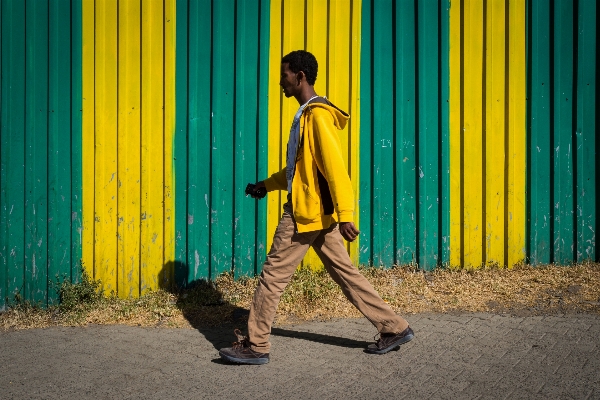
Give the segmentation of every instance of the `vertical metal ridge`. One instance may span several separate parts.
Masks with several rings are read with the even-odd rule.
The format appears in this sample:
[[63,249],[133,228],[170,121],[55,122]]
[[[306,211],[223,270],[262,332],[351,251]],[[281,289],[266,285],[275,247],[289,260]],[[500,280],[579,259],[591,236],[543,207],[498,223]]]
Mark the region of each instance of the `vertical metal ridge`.
[[445,136],[444,121],[445,115],[443,105],[445,96],[444,87],[444,80],[446,71],[444,69],[444,54],[446,37],[445,36],[445,24],[443,23],[444,7],[445,1],[441,1],[439,5],[437,22],[439,27],[437,39],[439,44],[437,54],[438,60],[437,71],[439,78],[439,84],[437,93],[438,103],[437,113],[438,115],[438,123],[437,128],[439,132],[438,143],[438,154],[437,158],[438,166],[437,172],[438,176],[437,189],[439,196],[437,207],[439,217],[437,223],[438,236],[437,241],[438,255],[439,265],[447,266],[443,242],[445,237],[444,224],[448,217],[444,213],[444,207],[448,201],[445,196],[445,187],[444,170],[443,166],[448,155],[445,149]]
[[[93,39],[94,43],[93,48],[93,96],[94,100],[93,111],[93,145],[94,143],[93,152],[94,155],[93,160],[93,177],[96,177],[96,135],[97,129],[96,106],[97,78],[97,15],[96,0],[93,0],[93,14],[94,22]],[[91,239],[92,255],[91,261],[93,274],[92,275],[93,279],[97,279],[98,269],[95,262],[97,255],[95,243],[96,231],[95,217],[96,193],[96,183],[95,179],[91,179],[93,186],[92,212],[90,216],[91,217],[92,235]]]
[[[327,96],[331,96],[331,77],[329,67],[331,65],[330,54],[330,44],[326,48],[326,66],[327,64],[326,75],[327,88],[326,92]],[[327,24],[326,33],[328,40],[331,35],[331,21],[332,17],[331,8],[331,0],[327,0]]]
[[464,128],[465,124],[464,113],[464,94],[465,90],[464,67],[465,38],[464,27],[464,16],[465,0],[460,0],[460,74],[460,95],[459,99],[460,105],[460,174],[460,220],[459,224],[460,228],[460,241],[459,245],[460,251],[460,265],[465,266],[465,236],[463,226],[465,219],[464,211],[465,209],[465,200],[464,189],[465,185],[464,174],[465,169],[464,162],[465,153],[464,148]]
[[143,238],[141,226],[141,220],[143,213],[141,200],[143,197],[143,188],[141,182],[141,176],[142,154],[143,149],[142,142],[142,135],[141,128],[143,120],[143,96],[141,84],[143,77],[143,55],[142,44],[144,39],[142,22],[143,18],[143,4],[142,0],[140,0],[140,5],[139,18],[140,22],[139,27],[140,42],[139,61],[139,80],[140,84],[139,101],[139,124],[140,128],[139,151],[138,161],[140,166],[140,174],[139,197],[140,201],[138,206],[139,210],[138,214],[140,219],[140,223],[137,236],[140,244],[137,253],[138,259],[137,268],[137,276],[139,277],[137,285],[137,294],[142,293],[143,287],[142,278],[142,258],[143,254],[142,247]]
[[[509,194],[509,173],[510,173],[508,160],[511,153],[511,149],[509,137],[509,116],[511,111],[510,106],[510,59],[510,28],[509,24],[510,18],[510,8],[507,1],[505,4],[505,21],[504,19],[505,31],[505,61],[506,65],[505,72],[504,93],[505,99],[504,128],[504,133],[505,161],[503,166],[504,170],[503,189],[505,193]],[[503,225],[504,225],[503,244],[504,264],[509,267],[509,255],[508,251],[509,243],[509,202],[507,198],[504,201],[503,214],[504,218]]]
[[573,50],[572,65],[573,76],[572,83],[572,89],[570,94],[571,100],[571,113],[572,117],[571,124],[572,161],[573,171],[572,169],[573,179],[571,194],[573,201],[572,213],[571,217],[573,227],[572,232],[573,254],[572,261],[578,261],[578,226],[579,216],[584,217],[579,212],[580,200],[578,194],[578,179],[579,175],[578,162],[578,158],[579,150],[577,144],[578,128],[577,130],[578,120],[577,116],[578,106],[578,84],[579,80],[578,73],[578,40],[579,36],[578,31],[579,23],[579,0],[573,0],[572,44],[571,45]]
[[421,162],[420,147],[421,149],[421,123],[420,119],[421,107],[420,84],[421,75],[420,66],[420,53],[419,30],[420,26],[419,19],[419,0],[414,0],[414,19],[415,23],[414,30],[414,46],[415,50],[414,54],[415,72],[414,97],[415,109],[415,134],[414,138],[415,154],[415,171],[414,175],[416,183],[414,188],[415,192],[415,199],[417,199],[417,205],[415,208],[415,231],[418,233],[415,236],[415,247],[414,251],[415,257],[415,263],[420,266],[421,258],[421,245],[420,241],[421,223],[421,209],[418,205],[422,203],[421,198],[420,178]]
[[482,222],[481,226],[482,232],[481,238],[482,244],[482,253],[481,261],[482,265],[486,265],[488,256],[487,235],[488,230],[486,217],[487,213],[487,167],[486,163],[487,157],[487,107],[487,73],[487,57],[488,53],[493,51],[493,48],[488,48],[487,38],[489,26],[492,22],[488,14],[488,0],[483,0],[483,33],[482,48],[481,50],[483,55],[482,60],[482,91],[481,116],[482,138],[481,161],[482,165],[481,174],[482,196],[481,200],[482,214]]
[[[391,11],[392,18],[391,33],[392,42],[391,47],[393,52],[395,52],[397,48],[397,37],[398,33],[397,14],[397,8],[395,0],[392,4]],[[394,100],[398,97],[397,88],[397,72],[398,54],[394,54],[392,58],[392,91]],[[394,248],[392,258],[394,264],[399,264],[397,248],[398,250],[398,233],[397,229],[393,229],[392,234],[392,241]],[[392,195],[394,207],[392,207],[392,217],[394,221],[398,222],[398,211],[396,205],[398,201],[398,190],[393,190]],[[397,113],[397,102],[393,100],[392,109],[392,128],[393,132],[397,131],[398,120]],[[397,152],[393,150],[392,163],[394,167],[392,170],[392,176],[393,182],[397,182]],[[396,135],[393,135],[391,145],[394,150],[397,150]]]
[[555,58],[555,25],[556,21],[555,14],[555,0],[550,0],[549,9],[549,77],[548,87],[549,95],[549,133],[550,151],[549,156],[550,160],[549,201],[549,212],[548,216],[549,222],[549,241],[548,245],[549,257],[549,263],[556,263],[554,244],[556,240],[555,219],[554,208],[555,210],[555,196],[556,184],[555,169],[556,155],[554,150],[555,142],[555,74],[554,62]]
[[532,0],[526,0],[526,29],[525,33],[526,37],[526,125],[526,179],[525,183],[528,190],[526,192],[526,217],[525,238],[525,263],[530,264],[532,259],[531,226],[531,222],[533,217],[532,208],[532,190],[530,189],[532,184],[532,173],[529,165],[532,158],[532,127],[529,121],[532,114],[532,78],[533,74],[532,67],[532,44],[531,42],[533,25],[532,18]]
[[[600,140],[596,135],[595,147],[596,153],[595,196],[595,212],[594,216],[595,220],[595,235],[594,234],[595,241],[593,244],[595,248],[591,250],[595,252],[595,261],[600,263],[600,241],[596,236],[598,232],[600,232],[600,156]],[[595,128],[595,133],[600,132],[600,86],[599,82],[600,78],[600,74],[596,72],[595,76]],[[600,30],[596,24],[596,31],[595,44],[596,52],[595,67],[596,71],[600,68],[600,52],[597,47],[600,42]],[[600,20],[600,7],[595,3],[596,13],[596,22]],[[593,255],[591,258],[594,259]]]
[[[235,254],[236,238],[237,236],[235,231],[237,227],[235,214],[236,208],[236,199],[239,198],[236,190],[236,182],[238,179],[236,172],[237,160],[235,156],[238,141],[237,136],[237,124],[234,122],[232,132],[232,147],[234,154],[232,158],[233,175],[232,180],[233,187],[232,194],[233,200],[230,205],[232,218],[231,222],[233,227],[231,238],[231,246],[232,250],[231,255],[231,261],[230,272],[233,276],[237,276]],[[234,4],[233,21],[233,60],[234,82],[232,92],[233,102],[234,106],[232,110],[233,116],[233,122],[237,120],[237,111],[236,102],[238,94],[236,74],[239,67],[237,58],[238,56],[237,51],[240,46],[238,42],[238,17],[239,7],[238,0],[233,0]]]
[[[0,311],[6,310],[8,295],[7,291],[8,281],[8,262],[4,261],[0,264]],[[3,158],[4,151],[5,146],[3,141],[5,132],[3,121],[6,113],[4,112],[5,100],[3,100],[4,91],[3,80],[0,78],[0,157]],[[4,36],[3,27],[5,26],[4,19],[4,2],[0,2],[0,74],[4,75],[4,44],[3,46]],[[0,246],[6,249],[7,231],[5,227],[6,223],[6,215],[2,212],[2,208],[0,204],[0,220],[3,224],[0,227]],[[2,163],[0,162],[0,203],[5,199],[3,187],[7,184]]]
[[[47,148],[50,149],[50,114],[53,110],[50,110],[50,93],[51,89],[50,81],[51,77],[50,73],[51,65],[50,61],[51,57],[50,39],[51,35],[51,8],[50,3],[48,5],[46,37],[46,46],[48,50],[48,58],[47,56],[48,67],[46,75],[47,88],[46,99],[45,99],[47,107],[46,118],[46,140]],[[51,236],[50,233],[51,224],[47,222],[47,227],[45,235],[46,248],[45,251],[45,258],[46,262],[44,267],[46,276],[45,282],[42,283],[45,293],[43,304],[48,305],[50,284],[49,283],[49,276],[51,261],[49,241]],[[46,182],[45,195],[47,199],[46,204],[46,216],[49,221],[51,209],[50,182],[51,175],[50,170],[51,165],[50,160],[50,154],[46,159],[45,168]]]
[[[119,51],[120,45],[119,39],[120,35],[120,16],[119,1],[117,0],[116,21],[116,63],[117,71],[115,84],[117,88],[116,105],[117,112],[116,113],[116,122],[117,130],[115,139],[117,151],[115,167],[116,171],[117,186],[115,199],[117,227],[117,231],[118,233],[119,217],[119,197],[120,185],[118,184],[120,176],[119,171],[119,156],[118,151],[120,142],[118,133],[119,129],[119,112],[118,112],[120,104],[119,87],[120,76],[119,69],[119,64],[122,62]],[[115,278],[115,284],[116,292],[119,293],[120,282],[119,277],[120,270],[119,260],[120,262],[118,239],[115,248],[115,261],[116,267],[114,272]]]

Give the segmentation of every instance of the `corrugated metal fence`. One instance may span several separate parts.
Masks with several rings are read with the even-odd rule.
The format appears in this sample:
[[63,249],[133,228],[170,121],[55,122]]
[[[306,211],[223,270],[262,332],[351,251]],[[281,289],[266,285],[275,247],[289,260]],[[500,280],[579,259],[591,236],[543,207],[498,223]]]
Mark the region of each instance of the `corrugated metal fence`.
[[256,274],[265,256],[266,200],[258,202],[244,196],[246,184],[266,175],[268,138],[267,127],[267,94],[269,75],[269,1],[212,1],[177,1],[177,63],[176,94],[177,108],[175,150],[176,222],[176,260],[172,260],[177,283],[181,286],[201,278],[214,278],[222,272],[234,272],[236,276]]
[[[287,141],[292,120],[299,106],[294,98],[287,99],[283,96],[279,82],[281,58],[293,50],[304,49],[314,54],[317,59],[319,67],[315,90],[320,96],[325,96],[335,105],[349,114],[350,119],[346,128],[338,133],[341,141],[345,165],[352,180],[354,193],[357,201],[359,177],[359,165],[360,87],[360,50],[361,0],[351,0],[323,1],[319,0],[272,0],[270,16],[270,46],[268,79],[269,83],[269,118],[268,173],[272,174],[285,166]],[[282,212],[282,205],[286,202],[287,191],[269,193],[268,198],[266,244],[269,249]],[[311,248],[303,261],[303,265],[318,269],[323,264]],[[357,242],[348,246],[352,259],[357,262]],[[263,180],[267,175],[263,174],[258,177]],[[262,253],[259,263],[265,259]]]
[[1,77],[0,84],[0,310],[4,309],[7,300],[22,299],[44,304],[56,300],[56,279],[77,279],[81,254],[82,201],[81,192],[81,28],[81,6],[80,2],[4,0],[0,4],[1,47],[0,52]]
[[83,21],[83,54],[81,68],[83,72],[83,147],[80,156],[83,160],[83,262],[95,278],[102,281],[103,289],[108,293],[113,291],[123,297],[138,296],[146,290],[170,285],[172,281],[172,269],[164,267],[174,257],[173,146],[175,111],[175,2],[171,0],[92,1],[84,0],[81,17]]
[[360,174],[360,262],[366,264],[389,266],[395,264],[418,263],[422,269],[431,269],[449,259],[448,180],[449,149],[448,134],[448,3],[425,1],[363,1],[362,18]]
[[[416,264],[426,270],[441,265],[470,268],[488,264],[512,265],[517,262],[566,264],[600,257],[595,235],[599,227],[599,141],[596,134],[600,119],[597,78],[597,6],[594,0],[461,0],[440,2],[423,0],[212,0],[0,1],[0,167],[0,310],[16,297],[43,304],[57,299],[52,281],[77,278],[79,260],[109,290],[123,297],[137,296],[150,289],[180,286],[229,271],[238,276],[259,273],[281,210],[281,194],[270,194],[266,202],[244,198],[244,187],[283,166],[288,129],[297,104],[282,97],[278,84],[280,56],[302,47],[316,54],[321,65],[316,90],[351,114],[350,126],[341,133],[357,200],[361,237],[349,249],[354,261],[371,265]],[[319,260],[310,253],[304,264],[316,266]]]
[[587,259],[598,260],[600,253],[595,235],[600,230],[600,195],[599,191],[600,143],[598,132],[600,125],[600,98],[598,90],[598,38],[597,21],[598,7],[595,0],[555,0],[550,3],[532,0],[528,3],[527,140],[527,184],[527,256],[532,264],[549,263],[566,264]]
[[511,265],[525,260],[525,145],[526,47],[525,2],[521,0],[499,1],[453,1],[450,10],[450,217],[450,266],[476,267],[484,264]]

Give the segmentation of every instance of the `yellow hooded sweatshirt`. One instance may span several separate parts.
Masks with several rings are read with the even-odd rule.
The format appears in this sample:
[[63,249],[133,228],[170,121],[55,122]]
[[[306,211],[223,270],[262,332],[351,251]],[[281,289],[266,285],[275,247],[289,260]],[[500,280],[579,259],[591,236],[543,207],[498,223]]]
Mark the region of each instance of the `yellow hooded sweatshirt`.
[[[326,229],[337,221],[341,222],[353,222],[354,208],[354,198],[351,182],[345,167],[341,145],[337,130],[343,130],[350,116],[331,104],[311,103],[305,109],[300,120],[300,134],[296,160],[296,168],[292,183],[292,205],[298,233]],[[267,191],[282,190],[287,190],[286,167],[264,181]]]

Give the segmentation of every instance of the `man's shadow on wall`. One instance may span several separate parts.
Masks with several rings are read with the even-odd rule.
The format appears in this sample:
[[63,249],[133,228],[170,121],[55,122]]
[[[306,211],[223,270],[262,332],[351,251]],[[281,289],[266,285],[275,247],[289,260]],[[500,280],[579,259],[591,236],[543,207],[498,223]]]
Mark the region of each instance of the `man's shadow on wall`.
[[[229,347],[236,338],[233,331],[236,327],[246,334],[249,310],[237,306],[225,300],[223,294],[213,282],[202,279],[189,281],[189,264],[178,261],[170,261],[165,264],[158,277],[159,287],[174,294],[177,300],[176,305],[190,325],[204,336],[217,350],[224,347]],[[349,348],[359,348],[363,349],[370,343],[351,339],[297,330],[291,325],[284,328],[272,327],[271,335],[299,339],[325,344]]]

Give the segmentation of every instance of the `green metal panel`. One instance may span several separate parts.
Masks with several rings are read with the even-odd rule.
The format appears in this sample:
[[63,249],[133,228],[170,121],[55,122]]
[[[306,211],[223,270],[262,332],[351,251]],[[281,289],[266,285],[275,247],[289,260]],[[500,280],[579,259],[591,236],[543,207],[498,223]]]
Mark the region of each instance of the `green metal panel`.
[[439,40],[438,5],[434,2],[422,0],[418,3],[418,103],[419,108],[418,123],[418,194],[419,206],[417,231],[419,235],[419,245],[417,249],[419,268],[430,270],[436,267],[441,249],[440,242],[441,234],[440,225],[440,202],[441,194],[439,190],[441,186],[440,165],[439,157],[441,136],[440,115],[440,66],[438,57],[440,44]]
[[[189,265],[193,259],[188,259],[188,194],[191,189],[188,182],[188,160],[187,156],[188,148],[188,71],[189,49],[188,44],[192,37],[192,33],[198,36],[198,32],[188,31],[188,18],[192,16],[187,0],[177,0],[176,7],[176,59],[175,94],[176,98],[175,129],[173,149],[174,156],[175,216],[175,242],[174,279],[177,287],[184,287],[191,277]],[[189,142],[190,146],[194,144],[198,136],[194,136]],[[195,122],[190,121],[190,126],[194,126]],[[197,75],[189,78],[197,79]]]
[[577,55],[577,74],[576,83],[577,96],[575,152],[576,186],[575,204],[576,220],[576,261],[595,260],[598,253],[596,249],[595,229],[597,214],[595,203],[597,199],[596,181],[598,173],[598,165],[594,168],[597,158],[596,146],[599,141],[596,137],[597,127],[595,120],[598,99],[595,95],[597,67],[597,30],[596,25],[597,5],[595,0],[580,0],[578,4]]
[[0,133],[1,140],[0,215],[0,309],[6,308],[6,300],[13,302],[17,293],[20,299],[44,306],[56,302],[58,294],[51,285],[58,278],[77,279],[77,274],[73,275],[73,267],[77,266],[81,252],[80,228],[81,186],[81,3],[77,1],[52,0],[48,2],[3,1],[0,5],[1,35],[0,64],[2,73],[1,90]]
[[[71,227],[68,222],[72,220],[71,209],[72,205],[71,170],[72,166],[70,162],[64,162],[71,159],[71,102],[64,99],[72,99],[71,80],[71,47],[64,44],[71,44],[70,3],[62,1],[51,1],[49,11],[49,58],[48,135],[48,279],[53,280],[60,277],[71,279],[71,256],[72,246]],[[75,152],[75,159],[81,159],[80,152]]]
[[5,202],[5,194],[4,185],[7,176],[5,167],[1,160],[5,158],[5,142],[3,133],[5,129],[2,116],[4,111],[2,99],[4,95],[4,83],[2,78],[4,74],[2,44],[3,46],[3,31],[4,21],[2,17],[3,4],[0,1],[0,158],[0,244],[0,305],[0,311],[4,311],[6,306],[7,288],[7,270],[6,253],[6,214],[1,209]]
[[[211,66],[210,61],[212,36],[211,13],[211,0],[189,2],[189,56],[188,74],[189,80],[188,95],[189,101],[188,130],[188,168],[189,172],[187,186],[188,260],[189,270],[188,283],[194,280],[209,277],[210,260],[211,204],[212,200],[211,189],[211,98]],[[178,46],[175,53],[179,52],[179,40],[177,40]],[[176,208],[176,215],[182,212]],[[179,174],[175,178],[177,183]],[[175,75],[180,75],[178,70]]]
[[[2,260],[6,257],[4,248],[5,242],[4,238],[6,233],[4,226],[5,224],[5,216],[0,210],[0,222],[2,225],[0,228],[0,256],[2,257],[0,263],[0,311],[4,311],[5,307],[7,286],[7,263]],[[2,50],[3,27],[2,10],[3,6],[0,1],[0,157],[4,157],[3,149],[4,147],[2,131],[3,133],[2,114],[3,110],[2,106],[3,86],[3,82],[2,77],[3,73],[2,64],[3,57]],[[4,198],[3,184],[6,177],[4,169],[4,165],[0,160],[0,208],[3,204]]]
[[596,31],[597,8],[595,1],[576,1],[556,0],[550,9],[545,1],[531,0],[528,4],[528,123],[529,127],[528,158],[528,250],[529,262],[533,264],[555,263],[563,264],[597,258],[595,235],[597,224],[598,199],[596,191],[597,179],[597,152],[596,127],[597,101],[596,72],[597,68]]
[[[598,129],[600,129],[600,86],[596,80],[595,85],[595,130],[594,137],[598,135]],[[600,232],[600,193],[596,193],[595,201],[596,207],[595,232]],[[595,154],[596,166],[595,171],[600,171],[600,140],[596,140]],[[600,65],[600,52],[596,51],[596,61],[595,70],[597,70]],[[596,246],[595,257],[595,261],[600,262],[600,250]],[[596,173],[596,188],[600,188],[600,173]],[[596,7],[596,15],[595,24],[600,18],[600,7]],[[596,43],[600,42],[599,34],[600,30],[596,29]],[[599,241],[595,240],[595,245],[598,246]],[[597,71],[596,73],[596,78],[598,78]]]
[[[263,71],[269,71],[270,24],[270,0],[260,0],[259,19],[260,17],[259,34],[259,47],[258,100],[258,132],[256,133],[257,139],[257,175],[258,179],[264,179],[268,172],[268,91],[269,81],[274,78]],[[262,262],[265,258],[267,250],[266,246],[267,232],[267,202],[266,201],[259,201],[257,205],[255,260],[256,260],[255,273],[258,274],[262,272]]]
[[26,48],[25,95],[26,100],[25,119],[25,286],[24,294],[26,298],[36,303],[46,300],[47,292],[47,253],[48,249],[47,236],[48,204],[47,192],[48,136],[48,3],[26,2]]
[[377,266],[391,266],[394,262],[394,238],[395,213],[394,196],[390,194],[394,185],[394,162],[389,162],[394,160],[394,136],[395,130],[393,113],[394,107],[394,94],[390,87],[394,81],[394,71],[392,5],[392,1],[386,0],[374,1],[373,14],[374,18],[373,33],[373,120],[371,173],[372,177],[372,215],[370,219],[372,224],[372,244],[373,258],[372,263]]
[[1,142],[1,169],[0,228],[2,236],[0,240],[2,253],[1,261],[4,272],[3,284],[6,284],[2,297],[2,301],[13,301],[16,294],[24,295],[25,231],[25,68],[25,3],[20,0],[2,1],[2,49]]
[[529,166],[527,170],[528,193],[527,200],[528,218],[528,238],[527,245],[529,262],[533,264],[543,264],[551,262],[551,192],[550,188],[551,166],[551,147],[550,124],[551,119],[550,98],[551,85],[550,74],[551,59],[550,54],[550,10],[543,1],[531,1],[528,6],[528,52],[528,110],[527,114],[528,122],[528,153],[527,158]]
[[448,77],[448,4],[428,1],[364,1],[362,23],[361,98],[361,149],[360,218],[361,222],[360,263],[387,266],[415,262],[423,269],[431,269],[448,260],[449,208],[448,107],[446,103],[449,94]]
[[26,137],[26,188],[25,205],[26,209],[25,220],[26,232],[25,236],[26,294],[33,302],[40,304],[46,300],[47,292],[48,268],[48,172],[48,122],[49,62],[48,36],[49,26],[49,13],[48,4],[31,2],[26,2],[26,125],[25,133]]
[[372,119],[373,105],[372,91],[373,81],[372,67],[373,31],[373,5],[371,0],[362,0],[361,27],[361,55],[360,96],[361,100],[360,121],[360,149],[359,166],[360,170],[359,195],[359,215],[361,235],[360,234],[359,264],[368,265],[372,263],[373,255],[371,243],[373,230],[371,225],[372,195],[372,167]]
[[234,272],[236,276],[254,275],[265,257],[266,225],[266,203],[244,197],[245,185],[265,176],[267,164],[267,99],[269,36],[269,1],[190,2],[179,0],[177,4],[176,121],[175,151],[176,221],[176,248],[175,273],[177,285],[184,286],[198,279],[213,279],[223,272]]
[[2,42],[4,21],[2,18],[2,4],[0,1],[0,225],[0,307],[0,311],[4,311],[6,307],[6,298],[7,268],[5,247],[6,243],[5,241],[6,229],[2,227],[6,225],[5,214],[2,212],[4,196],[3,184],[6,179],[6,172],[2,160],[4,157],[3,147],[4,149],[4,136],[2,133],[4,130],[4,123],[2,118],[4,109],[2,106],[2,99],[4,92],[3,86],[4,82],[2,78],[4,74],[4,70],[2,66]]
[[441,187],[440,192],[441,212],[440,216],[441,234],[440,240],[441,256],[441,262],[448,265],[450,258],[450,168],[449,164],[450,150],[449,106],[450,88],[449,63],[449,44],[449,32],[450,32],[448,11],[450,6],[450,0],[445,0],[440,2],[439,16],[441,32],[440,36],[441,40],[440,46],[442,57],[440,57],[441,71],[441,86],[440,90],[441,96],[439,100],[441,103],[441,145],[440,154],[442,162],[439,162]]
[[223,0],[213,3],[213,25],[212,71],[211,128],[212,137],[211,168],[212,191],[211,202],[211,229],[211,260],[210,277],[215,279],[220,273],[232,270],[232,245],[234,233],[233,202],[235,197],[234,188],[234,171],[233,167],[235,150],[233,145],[234,141],[234,81],[235,73],[234,62],[235,24],[231,11],[235,9],[235,0]]
[[[71,237],[70,280],[79,281],[81,277],[81,271],[80,264],[82,256],[82,170],[82,82],[82,4],[80,0],[71,1],[71,12],[70,17],[71,27],[70,31],[71,39],[71,99],[70,103],[71,117],[71,123],[69,127],[71,144],[71,210],[70,214],[71,228]],[[57,17],[61,17],[60,24],[67,24],[67,13],[57,12]]]
[[235,154],[233,158],[234,189],[232,193],[235,205],[234,212],[234,220],[231,229],[233,236],[233,268],[236,276],[253,276],[255,272],[255,264],[263,259],[256,260],[256,213],[258,206],[258,202],[243,195],[247,182],[257,182],[257,137],[256,133],[258,118],[257,86],[248,86],[248,82],[255,81],[258,75],[259,59],[258,45],[260,28],[259,23],[259,2],[240,1],[237,5],[236,12],[237,23],[235,33],[235,125],[233,139]]
[[573,172],[573,101],[573,51],[574,47],[573,38],[573,2],[569,0],[554,0],[554,19],[553,23],[554,31],[554,60],[552,64],[554,68],[553,92],[553,152],[554,180],[553,203],[555,208],[553,221],[554,225],[553,234],[554,262],[561,264],[570,263],[573,259],[573,228],[574,212],[573,191],[574,187]]
[[416,108],[417,104],[416,81],[417,56],[416,49],[416,34],[417,11],[415,7],[416,3],[411,1],[401,1],[396,3],[395,15],[397,32],[395,53],[396,57],[395,101],[396,133],[395,149],[396,155],[395,169],[396,181],[395,187],[396,205],[396,261],[400,264],[406,264],[417,261],[417,220],[416,222],[418,198],[415,174],[417,167],[417,161],[415,145],[417,140],[416,129],[417,117]]

